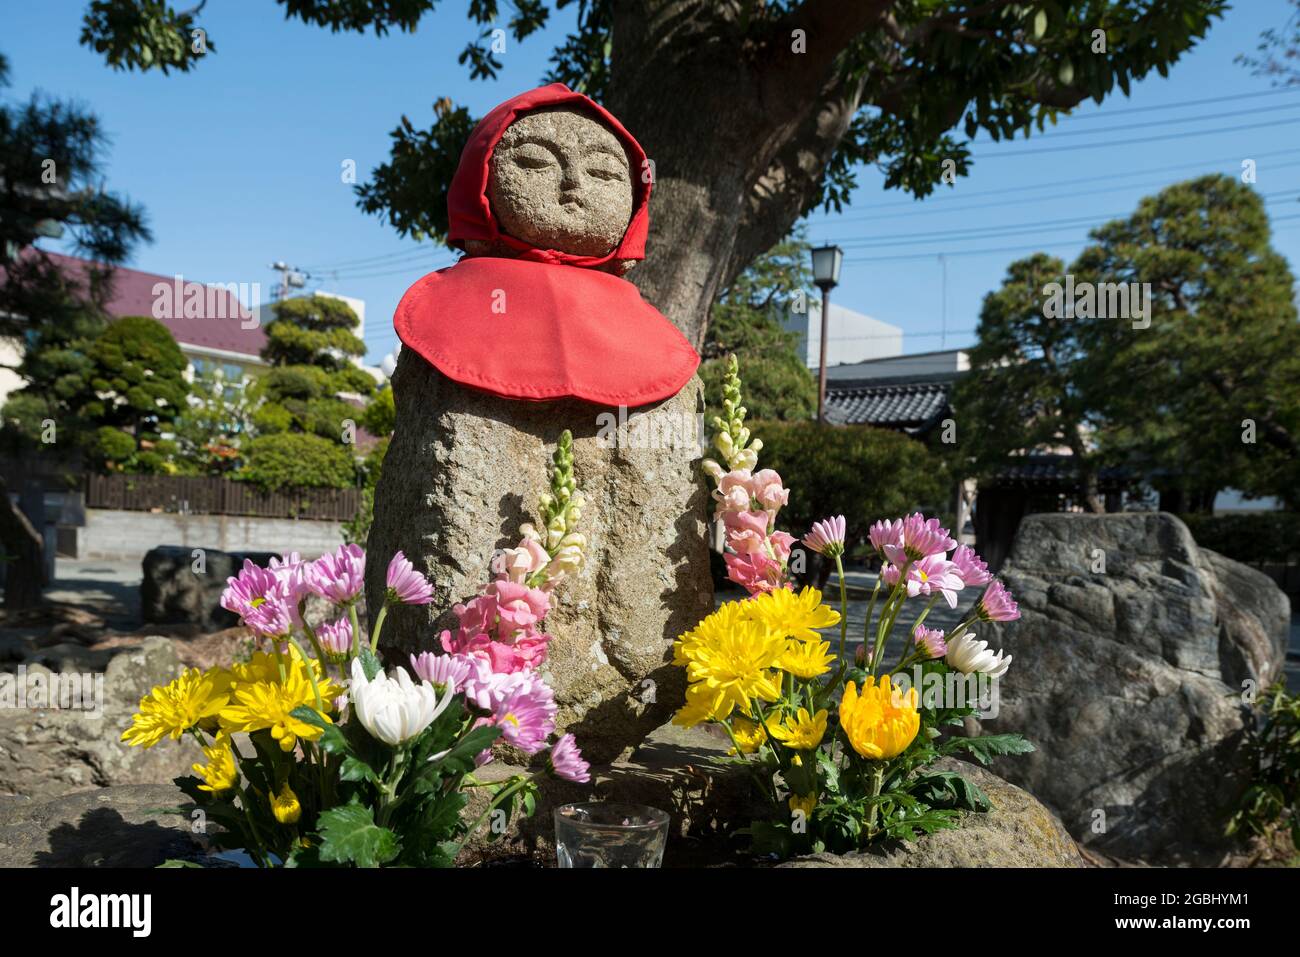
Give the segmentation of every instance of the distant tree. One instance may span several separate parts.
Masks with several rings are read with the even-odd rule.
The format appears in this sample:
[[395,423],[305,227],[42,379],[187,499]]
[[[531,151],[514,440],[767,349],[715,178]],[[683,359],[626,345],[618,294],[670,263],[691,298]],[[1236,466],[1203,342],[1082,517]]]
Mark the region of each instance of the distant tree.
[[[185,376],[188,363],[167,327],[151,317],[133,316],[116,319],[87,349],[88,368],[80,392],[69,399],[81,421],[98,425],[96,447],[103,453],[112,449],[112,461],[119,465],[127,458],[126,468],[150,472],[167,470],[176,447],[165,435],[188,404],[189,384]],[[132,440],[136,449],[130,457],[120,454],[126,444],[106,445],[104,430],[114,430]]]
[[1045,309],[1045,286],[1065,281],[1066,267],[1062,260],[1040,253],[1010,264],[1001,287],[985,296],[978,321],[976,346],[969,351],[971,371],[956,384],[951,401],[956,414],[956,457],[974,476],[987,477],[1005,466],[1013,454],[1069,449],[1079,470],[1081,497],[1090,511],[1104,512],[1104,503],[1097,487],[1100,453],[1092,439],[1095,397],[1078,381],[1082,373],[1079,328],[1073,318]]
[[237,479],[249,482],[267,490],[306,487],[328,487],[343,488],[355,486],[356,469],[353,457],[345,445],[316,435],[297,433],[280,433],[260,436],[252,440],[245,451],[245,463],[235,475]]
[[[981,133],[1003,140],[1042,129],[1088,97],[1098,101],[1156,70],[1163,76],[1226,9],[1226,0],[1052,0],[1037,3],[988,0],[730,0],[476,0],[461,7],[479,33],[458,58],[473,79],[495,79],[502,68],[498,39],[522,42],[546,28],[553,10],[564,13],[568,30],[552,50],[546,79],[563,81],[603,102],[637,136],[654,162],[655,204],[651,240],[655,253],[630,275],[644,294],[701,346],[711,304],[752,261],[788,233],[802,215],[823,204],[837,208],[847,201],[863,164],[881,168],[885,185],[921,196],[969,171],[973,161],[966,142]],[[393,130],[391,156],[357,192],[360,207],[388,219],[403,235],[445,237],[447,186],[474,119],[465,108],[439,97],[431,127],[418,127],[404,116]],[[118,69],[189,69],[213,51],[196,7],[183,14],[167,0],[93,0],[84,16],[81,40]],[[285,16],[337,32],[410,31],[445,13],[435,0],[280,0]]]
[[1144,463],[1165,498],[1163,507],[1178,511],[1209,511],[1217,491],[1233,487],[1253,496],[1276,495],[1300,505],[1300,345],[1294,278],[1285,258],[1272,247],[1269,218],[1256,191],[1232,176],[1212,175],[1176,184],[1142,200],[1133,216],[1100,226],[1072,268],[1077,281],[1151,284],[1150,326],[1115,318],[1076,316],[1080,341],[1089,361],[1081,378],[1104,425],[1098,438],[1108,458]]
[[386,438],[395,430],[396,416],[394,394],[391,385],[385,385],[375,396],[362,414],[360,422],[371,434],[381,438]]
[[702,354],[700,373],[708,397],[720,396],[728,355],[736,353],[745,385],[745,399],[750,418],[772,420],[809,420],[816,411],[816,382],[798,351],[799,335],[785,331],[780,323],[792,308],[805,308],[811,299],[808,245],[802,234],[795,234],[778,244],[758,259],[727,288],[713,308]]
[[1104,224],[1069,268],[1043,253],[1012,264],[1001,288],[985,297],[971,371],[954,392],[960,449],[977,472],[993,470],[1011,454],[1064,446],[1072,451],[1083,475],[1081,492],[1092,509],[1101,508],[1094,477],[1100,463],[1125,464],[1146,477],[1161,494],[1161,508],[1181,512],[1209,511],[1219,490],[1232,487],[1252,496],[1276,495],[1296,506],[1300,497],[1300,337],[1293,276],[1284,258],[1271,247],[1268,217],[1256,191],[1230,176],[1207,176],[1171,186],[1141,201],[1132,217]]
[[356,423],[362,412],[355,404],[339,397],[342,393],[369,396],[375,389],[374,379],[351,360],[366,353],[365,343],[352,332],[360,324],[357,316],[344,300],[323,295],[282,300],[273,307],[274,319],[266,326],[267,340],[261,354],[273,367],[253,384],[253,399],[262,402],[254,414],[254,423],[259,432],[307,432],[338,441],[348,420]]

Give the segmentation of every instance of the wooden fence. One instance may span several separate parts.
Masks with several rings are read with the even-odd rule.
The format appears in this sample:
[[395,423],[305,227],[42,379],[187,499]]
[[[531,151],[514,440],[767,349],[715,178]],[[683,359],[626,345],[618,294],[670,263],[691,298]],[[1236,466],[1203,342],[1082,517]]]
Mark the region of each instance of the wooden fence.
[[106,475],[87,474],[85,485],[85,503],[87,508],[202,514],[344,521],[353,520],[361,506],[362,494],[359,489],[289,489],[267,493],[252,485],[220,477],[116,474]]

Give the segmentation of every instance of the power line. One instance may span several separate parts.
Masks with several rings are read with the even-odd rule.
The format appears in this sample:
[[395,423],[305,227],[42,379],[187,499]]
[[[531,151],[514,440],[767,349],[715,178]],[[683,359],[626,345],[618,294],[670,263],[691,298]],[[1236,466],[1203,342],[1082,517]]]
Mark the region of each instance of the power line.
[[[1175,125],[1185,123],[1230,118],[1261,113],[1275,113],[1281,110],[1300,108],[1300,102],[1278,106],[1277,105],[1246,110],[1240,110],[1214,114],[1165,119],[1097,129],[1055,131],[1039,133],[1037,139],[1056,139],[1068,137],[1097,135],[1136,129],[1145,129],[1157,126]],[[1026,141],[1033,138],[1027,136]]]
[[1175,109],[1248,99],[1254,99],[1291,93],[1300,93],[1300,87],[1283,87],[1247,93],[1236,94],[1165,104],[1100,111],[1081,115],[1069,114],[1066,119],[1072,122],[1132,114]]
[[392,253],[388,253],[348,260],[341,260],[329,263],[309,265],[306,269],[327,272],[337,269],[348,269],[366,264],[378,265],[391,260],[398,260],[406,258],[440,252],[451,252],[446,247],[427,245],[422,245],[416,248]]
[[1009,153],[996,150],[981,151],[972,155],[981,159],[1011,158],[1049,153],[1152,143],[1198,136],[1204,136],[1266,128],[1275,128],[1300,122],[1300,117],[1275,123],[1260,123],[1221,128],[1210,130],[1197,130],[1151,137],[1054,147],[1020,150]]

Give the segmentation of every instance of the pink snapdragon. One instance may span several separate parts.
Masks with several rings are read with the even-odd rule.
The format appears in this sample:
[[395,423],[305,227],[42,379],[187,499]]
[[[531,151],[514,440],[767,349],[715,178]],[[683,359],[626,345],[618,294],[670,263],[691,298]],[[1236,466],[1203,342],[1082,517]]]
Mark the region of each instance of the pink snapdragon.
[[782,507],[788,504],[789,491],[783,487],[781,476],[776,471],[769,469],[764,469],[752,474],[749,485],[751,496],[764,509],[768,510],[774,515]]
[[486,586],[481,597],[489,598],[494,604],[497,623],[497,640],[508,641],[522,631],[533,631],[535,626],[543,619],[549,610],[549,596],[545,591],[499,578]]
[[433,588],[425,576],[417,571],[401,550],[395,553],[388,566],[386,576],[387,600],[404,604],[419,605],[430,604],[433,599]]
[[976,586],[984,584],[990,581],[992,576],[988,569],[987,565],[973,549],[963,544],[957,547],[950,559],[956,573],[962,580],[965,586]]
[[833,558],[843,554],[846,534],[846,519],[841,515],[813,523],[812,531],[803,539],[804,544],[813,551]]
[[505,549],[492,560],[492,572],[498,576],[516,584],[525,584],[530,577],[548,566],[550,559],[545,549],[536,539],[523,538],[517,548]]
[[[528,594],[539,591],[524,588],[525,595],[506,612],[516,620],[532,617],[534,622],[522,626],[502,620],[501,608],[496,591],[478,596],[466,604],[454,606],[453,610],[460,621],[455,632],[443,631],[439,641],[446,652],[481,659],[493,672],[510,673],[537,668],[544,662],[551,637],[534,627],[540,618],[535,611],[537,604],[528,604]],[[494,585],[504,586],[513,584],[499,580]]]
[[574,735],[570,733],[560,737],[552,747],[550,754],[550,766],[554,773],[562,779],[577,783],[588,783],[590,779],[590,765],[583,759],[575,740]]
[[986,621],[1010,621],[1018,619],[1020,615],[1018,605],[1000,580],[994,579],[989,584],[975,606],[975,610],[979,617]]
[[365,553],[359,544],[343,545],[336,552],[322,556],[312,563],[307,571],[307,577],[311,590],[323,598],[338,604],[350,604],[358,598],[364,586]]

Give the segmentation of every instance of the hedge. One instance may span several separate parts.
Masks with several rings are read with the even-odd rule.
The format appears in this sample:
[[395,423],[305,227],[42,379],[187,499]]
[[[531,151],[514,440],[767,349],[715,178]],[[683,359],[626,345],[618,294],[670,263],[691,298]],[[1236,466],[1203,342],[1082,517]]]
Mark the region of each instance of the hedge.
[[1187,514],[1179,516],[1187,525],[1198,545],[1245,563],[1288,563],[1300,560],[1300,512],[1262,512],[1224,515]]
[[347,488],[355,485],[357,476],[355,460],[350,447],[313,434],[299,433],[278,433],[254,438],[244,449],[245,466],[234,476],[239,480],[251,482],[268,491],[289,487],[320,487]]

